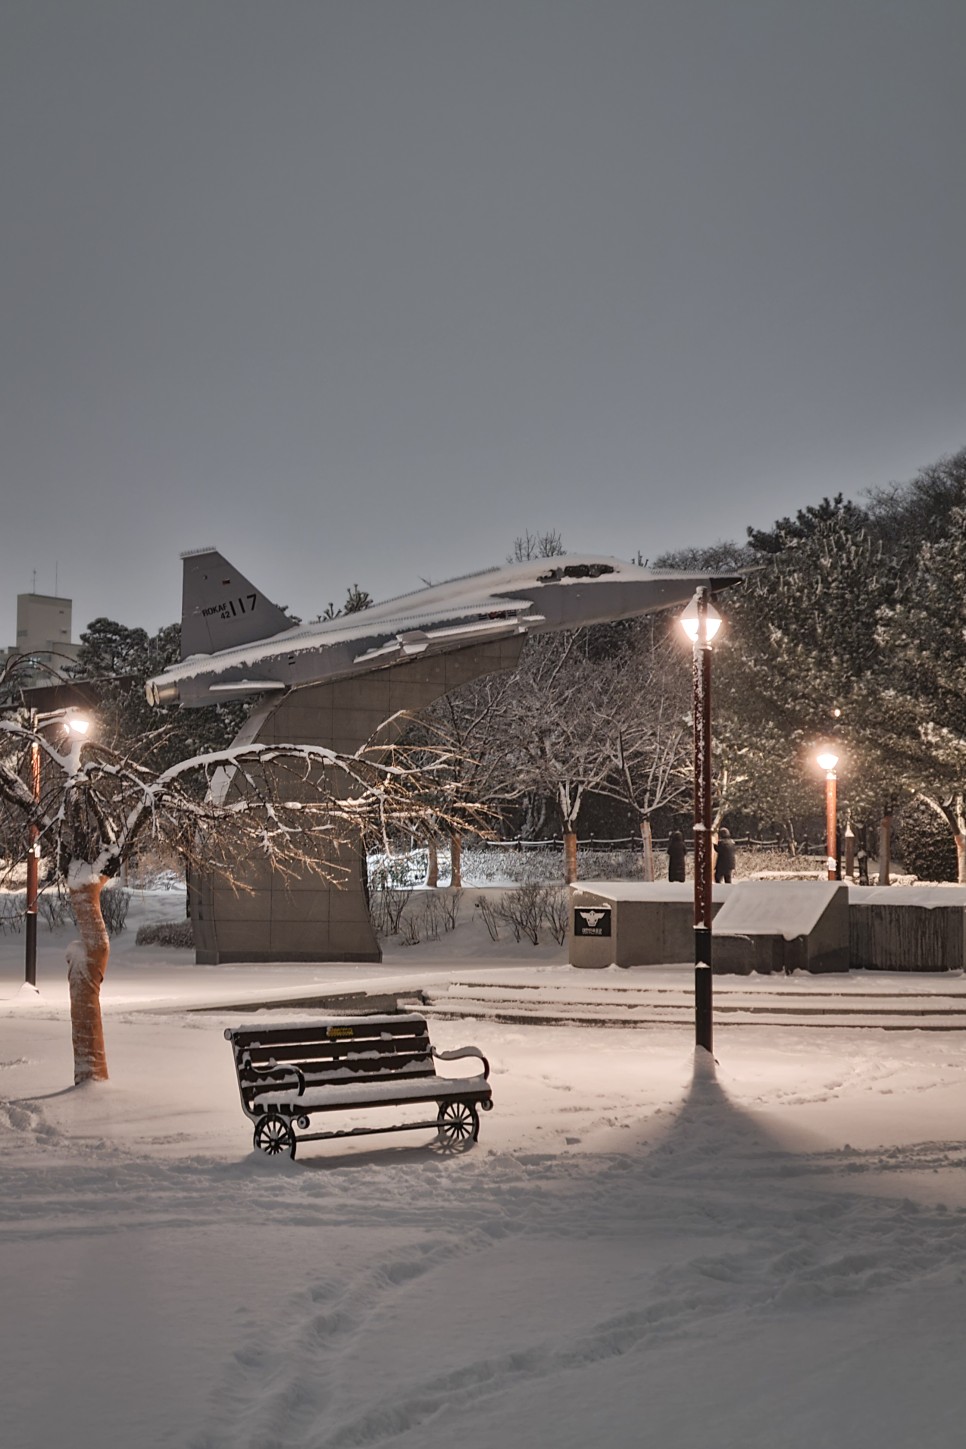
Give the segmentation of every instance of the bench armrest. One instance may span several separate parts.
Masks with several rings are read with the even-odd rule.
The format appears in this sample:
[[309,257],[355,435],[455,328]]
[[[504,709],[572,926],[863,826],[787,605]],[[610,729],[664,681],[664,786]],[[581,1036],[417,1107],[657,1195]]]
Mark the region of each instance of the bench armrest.
[[488,1080],[489,1072],[489,1064],[487,1059],[476,1046],[468,1046],[446,1051],[439,1051],[436,1047],[431,1045],[430,1050],[432,1057],[441,1060],[454,1060],[467,1057],[476,1057],[483,1063],[483,1072],[484,1080]]
[[267,1066],[263,1067],[254,1066],[249,1059],[243,1063],[249,1070],[261,1074],[269,1074],[280,1071],[289,1071],[297,1078],[297,1095],[302,1096],[305,1090],[305,1079],[302,1070],[296,1065],[289,1063],[278,1064],[274,1062]]

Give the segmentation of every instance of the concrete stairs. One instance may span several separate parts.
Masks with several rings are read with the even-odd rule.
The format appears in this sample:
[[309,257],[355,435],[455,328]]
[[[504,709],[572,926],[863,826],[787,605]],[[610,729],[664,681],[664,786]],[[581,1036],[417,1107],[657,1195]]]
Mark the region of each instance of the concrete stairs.
[[[714,1010],[716,1027],[762,1026],[799,1028],[958,1031],[966,1030],[966,985],[957,974],[946,989],[932,977],[928,988],[894,991],[881,984],[856,983],[854,977],[803,984],[792,978],[763,977],[750,983],[714,978]],[[425,989],[411,999],[431,1019],[476,1019],[511,1024],[648,1029],[693,1023],[694,1005],[690,979],[680,985],[600,982],[589,973],[587,982],[546,983],[495,981],[452,980],[438,990]]]

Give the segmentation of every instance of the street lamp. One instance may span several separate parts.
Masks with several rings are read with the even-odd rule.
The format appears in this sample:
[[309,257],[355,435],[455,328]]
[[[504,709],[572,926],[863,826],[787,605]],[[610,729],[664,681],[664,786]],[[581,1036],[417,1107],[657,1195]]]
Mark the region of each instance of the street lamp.
[[680,616],[681,625],[692,642],[694,760],[694,950],[695,972],[695,1044],[710,1053],[713,1049],[712,974],[712,852],[711,829],[711,642],[721,625],[721,617],[710,602],[710,588],[701,585]]
[[[25,984],[36,990],[38,876],[40,850],[39,839],[39,826],[32,820],[29,826],[29,843],[27,861],[25,930]],[[29,712],[29,726],[34,736],[30,742],[30,786],[35,803],[39,806],[41,799],[41,762],[39,741],[36,737],[38,731],[59,722],[67,733],[83,737],[89,732],[90,720],[72,706],[47,713]]]
[[837,834],[837,780],[836,769],[839,756],[827,749],[816,756],[818,766],[826,772],[826,831],[827,853],[827,880],[834,881],[839,879],[839,868]]

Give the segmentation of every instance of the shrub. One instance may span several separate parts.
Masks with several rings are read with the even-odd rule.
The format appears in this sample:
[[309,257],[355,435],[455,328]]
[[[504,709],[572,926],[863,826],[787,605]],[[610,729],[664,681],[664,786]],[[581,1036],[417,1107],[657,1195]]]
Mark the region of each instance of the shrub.
[[159,922],[142,924],[137,931],[135,941],[136,946],[154,946],[190,949],[195,945],[191,920],[180,920],[175,922]]
[[479,897],[475,903],[475,908],[479,910],[491,940],[495,942],[499,939],[499,931],[497,913],[492,904],[484,897]]
[[462,872],[464,885],[469,882],[477,886],[521,882],[528,879],[544,877],[548,872],[559,878],[562,867],[560,848],[524,850],[509,846],[484,846],[477,848],[464,848],[462,855]]
[[570,919],[570,895],[565,887],[548,887],[545,895],[543,919],[556,943],[561,946],[567,938]]
[[428,852],[423,848],[398,855],[376,854],[370,855],[367,862],[369,885],[372,891],[392,889],[408,891],[425,882],[428,869]]
[[370,918],[377,937],[389,937],[399,933],[403,914],[412,894],[412,889],[402,889],[388,886],[382,889],[371,891],[369,901]]
[[460,914],[462,902],[462,891],[458,889],[443,892],[440,896],[440,904],[443,914],[444,931],[452,931],[456,929]]
[[38,901],[38,912],[43,918],[47,926],[51,930],[73,923],[73,915],[67,897],[56,891],[47,891],[40,895]]
[[509,925],[517,942],[525,936],[535,945],[539,944],[539,930],[542,923],[545,886],[532,881],[521,884],[516,889],[506,892],[496,914]]
[[[38,915],[50,930],[73,923],[73,918],[68,899],[57,891],[45,891],[39,894],[37,904]],[[0,934],[7,930],[18,934],[21,930],[26,916],[27,896],[25,892],[0,894]]]
[[949,828],[934,811],[920,802],[902,808],[900,825],[901,859],[905,872],[927,881],[955,882],[957,878],[957,863],[955,843]]
[[110,885],[102,891],[100,899],[101,911],[109,937],[112,937],[124,930],[131,899],[131,892],[118,885]]
[[516,942],[526,938],[535,946],[539,944],[541,929],[548,929],[557,944],[564,944],[569,926],[569,895],[565,887],[529,881],[505,893],[499,904],[492,904],[482,897],[475,901],[492,940],[496,941],[499,937],[498,922],[502,921],[509,926]]
[[0,896],[0,935],[9,930],[13,933],[19,933],[22,929],[26,905],[26,895],[22,893],[16,893],[2,892]]

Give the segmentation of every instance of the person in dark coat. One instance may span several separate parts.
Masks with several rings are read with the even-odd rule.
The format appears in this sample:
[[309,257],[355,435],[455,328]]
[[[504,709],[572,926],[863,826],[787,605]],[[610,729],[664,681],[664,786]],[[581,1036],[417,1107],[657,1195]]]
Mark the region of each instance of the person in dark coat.
[[674,882],[684,882],[686,878],[686,850],[682,832],[678,830],[673,830],[670,835],[668,845],[668,880]]
[[731,883],[735,866],[736,855],[734,842],[727,828],[722,827],[719,831],[715,864],[714,879],[716,883]]

